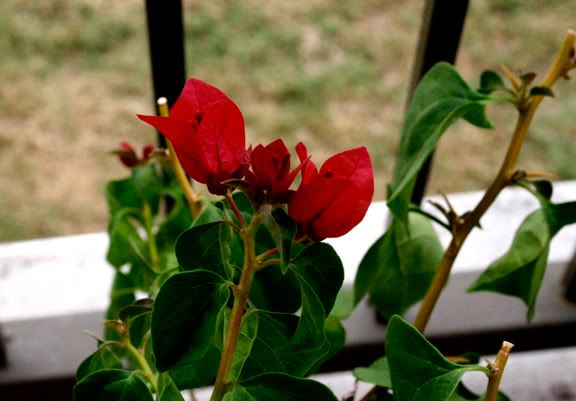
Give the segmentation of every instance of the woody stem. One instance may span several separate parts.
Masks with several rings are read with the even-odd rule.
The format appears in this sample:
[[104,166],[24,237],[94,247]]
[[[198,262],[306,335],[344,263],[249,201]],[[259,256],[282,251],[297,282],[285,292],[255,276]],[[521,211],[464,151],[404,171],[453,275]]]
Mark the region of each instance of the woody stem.
[[234,293],[234,301],[227,332],[221,359],[215,382],[214,389],[210,401],[221,401],[225,394],[229,386],[228,377],[230,371],[240,332],[242,322],[253,278],[256,270],[257,264],[255,249],[255,237],[258,229],[262,223],[265,214],[270,213],[270,205],[265,205],[255,213],[250,224],[242,229],[242,235],[244,243],[244,264],[239,283],[236,287]]

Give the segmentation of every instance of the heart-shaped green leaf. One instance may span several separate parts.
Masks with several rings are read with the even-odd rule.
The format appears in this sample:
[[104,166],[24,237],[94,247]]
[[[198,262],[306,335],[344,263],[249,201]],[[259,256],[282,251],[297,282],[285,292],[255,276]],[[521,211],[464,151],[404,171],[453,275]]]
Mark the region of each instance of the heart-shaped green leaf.
[[357,274],[354,285],[355,304],[359,303],[367,292],[371,300],[382,315],[388,318],[395,314],[403,314],[412,305],[423,298],[443,255],[443,249],[431,224],[427,218],[417,213],[410,213],[408,226],[400,223],[395,217],[386,233],[371,247],[361,262]]
[[478,90],[479,93],[485,94],[489,94],[493,92],[498,89],[506,88],[504,82],[500,76],[494,71],[490,70],[485,70],[487,71],[482,72],[480,79],[480,87]]
[[365,368],[362,367],[354,369],[353,373],[356,378],[361,381],[377,385],[377,386],[387,388],[392,388],[392,384],[390,374],[390,370],[388,362],[387,357],[381,357],[371,364],[369,367]]
[[159,375],[158,386],[158,396],[157,401],[185,401],[180,391],[171,377],[168,373],[163,373]]
[[535,303],[546,268],[550,244],[553,237],[566,225],[576,223],[576,202],[571,202],[559,204],[554,204],[547,202],[544,197],[542,201],[542,208],[528,215],[519,227],[509,250],[501,257],[492,263],[471,286],[468,291],[472,292],[481,291],[491,291],[520,298],[528,306],[527,317],[529,321],[533,316]]
[[398,162],[394,178],[389,187],[388,205],[393,214],[403,222],[407,220],[410,203],[410,199],[416,176],[422,165],[435,148],[442,135],[450,125],[460,118],[466,118],[469,122],[484,128],[490,128],[492,124],[485,118],[484,107],[490,98],[470,88],[450,64],[442,62],[432,67],[420,82],[410,104],[406,117],[401,139]]
[[122,369],[122,363],[116,354],[107,346],[100,346],[97,350],[83,361],[78,368],[76,374],[76,381],[78,382],[96,371],[108,369]]
[[196,369],[201,369],[200,363],[204,362],[203,357],[214,347],[221,344],[221,331],[218,330],[221,311],[224,309],[229,296],[228,282],[213,272],[204,270],[197,270],[175,274],[169,278],[162,287],[155,301],[151,327],[153,348],[158,370],[162,372],[184,366],[188,367],[190,374]]
[[198,269],[210,270],[217,274],[230,280],[234,277],[241,268],[243,261],[242,241],[229,225],[219,221],[195,226],[185,231],[178,239],[176,243],[176,254],[181,270],[188,271],[192,271]]
[[125,208],[117,211],[112,217],[109,224],[108,229],[110,243],[106,257],[107,261],[114,267],[119,268],[126,264],[136,264],[145,263],[148,259],[148,249],[146,243],[140,235],[137,229],[130,219],[139,214],[138,210]]
[[312,380],[293,377],[285,374],[273,373],[265,373],[233,386],[231,390],[224,397],[223,401],[312,401],[338,401],[334,394],[327,387],[322,384]]
[[144,381],[135,373],[123,370],[115,369],[109,369],[107,370],[100,370],[89,375],[79,382],[74,387],[74,401],[153,401],[153,397]]
[[193,220],[187,203],[180,187],[172,187],[166,189],[161,193],[171,199],[171,207],[166,217],[160,223],[157,232],[155,236],[157,245],[160,252],[174,252],[175,243],[178,236],[192,225]]
[[[339,259],[332,247],[326,244],[313,244],[305,249],[293,259],[285,276],[277,269],[278,279],[294,277],[302,307],[296,315],[296,309],[286,313],[279,313],[275,310],[267,311],[254,308],[247,312],[242,328],[242,346],[235,356],[235,368],[233,374],[238,380],[245,380],[264,371],[282,372],[300,376],[304,376],[312,372],[328,358],[336,353],[344,344],[344,331],[338,320],[329,316],[336,296],[343,280],[343,268]],[[278,266],[272,266],[256,273],[256,277]]]
[[257,273],[252,284],[250,295],[250,300],[257,309],[275,312],[294,313],[300,308],[302,301],[300,285],[296,275],[293,271],[289,270],[285,273],[282,272],[280,266],[268,266]]
[[124,322],[125,326],[129,333],[131,343],[136,347],[140,346],[144,337],[148,332],[150,328],[151,315],[153,308],[153,300],[146,298],[137,301],[134,303],[126,306],[121,309],[117,317]]
[[[449,401],[483,401],[485,396],[478,395],[469,390],[462,382],[458,384],[455,392],[450,397]],[[497,397],[497,401],[511,401],[503,392],[499,392]]]
[[164,187],[162,178],[159,174],[154,164],[147,164],[130,169],[132,174],[133,187],[136,194],[143,204],[146,203],[151,209],[153,215],[156,215],[158,211],[160,201],[160,197]]
[[118,210],[126,208],[139,210],[142,206],[142,203],[137,194],[134,187],[134,184],[131,178],[111,181],[106,185],[106,198],[110,215],[114,215]]
[[[135,293],[136,289],[134,284],[130,277],[118,271],[115,274],[111,292],[110,301],[106,314],[106,320],[115,320],[119,318],[119,313],[122,308],[135,302]],[[120,338],[116,332],[107,328],[105,336],[106,340],[118,340]]]
[[474,365],[461,365],[450,362],[415,328],[397,315],[391,318],[387,329],[386,342],[386,353],[388,360],[395,401],[448,401],[454,393],[463,374],[468,371],[482,371],[487,372],[486,368]]

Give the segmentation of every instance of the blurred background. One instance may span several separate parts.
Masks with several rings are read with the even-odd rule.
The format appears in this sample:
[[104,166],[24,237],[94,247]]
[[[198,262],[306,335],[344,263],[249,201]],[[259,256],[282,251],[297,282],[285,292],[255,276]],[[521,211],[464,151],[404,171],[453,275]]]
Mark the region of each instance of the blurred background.
[[[108,221],[103,192],[106,181],[129,173],[108,152],[125,140],[139,146],[156,141],[154,131],[134,117],[136,113],[153,114],[152,88],[144,8],[142,0],[1,0],[0,5],[0,242],[104,230]],[[246,119],[248,143],[267,143],[280,136],[291,146],[304,140],[317,163],[346,148],[367,145],[376,168],[376,199],[384,200],[386,184],[393,172],[407,92],[422,16],[423,0],[243,0],[184,1],[186,45],[188,75],[198,77],[224,90],[239,105]],[[576,22],[576,9],[563,0],[487,0],[471,2],[456,66],[474,87],[482,70],[496,69],[501,62],[518,71],[544,73],[566,30]],[[484,188],[497,170],[515,119],[514,109],[505,106],[488,111],[497,128],[486,132],[459,123],[445,135],[438,151],[429,192],[465,191]],[[557,99],[546,99],[536,119],[519,167],[556,174],[558,180],[576,178],[576,86],[565,80],[555,90]]]

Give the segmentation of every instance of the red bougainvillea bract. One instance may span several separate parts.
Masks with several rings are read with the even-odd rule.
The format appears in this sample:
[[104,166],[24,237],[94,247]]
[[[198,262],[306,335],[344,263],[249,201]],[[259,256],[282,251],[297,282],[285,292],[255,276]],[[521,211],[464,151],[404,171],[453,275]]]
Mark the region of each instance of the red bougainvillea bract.
[[[291,155],[281,138],[265,146],[259,144],[253,149],[246,150],[244,120],[239,108],[220,90],[199,80],[191,78],[187,83],[182,93],[171,110],[169,117],[137,115],[140,119],[152,125],[171,141],[186,173],[196,181],[206,184],[211,193],[222,195],[231,189],[226,181],[234,179],[236,185],[243,179],[244,184],[239,186],[245,190],[256,207],[264,203],[287,204],[289,214],[298,225],[299,235],[316,241],[345,234],[360,222],[365,215],[372,199],[374,189],[372,164],[366,148],[360,147],[334,155],[323,164],[319,171],[308,155],[306,147],[300,142],[295,148],[301,164],[290,171]],[[290,188],[299,173],[301,178],[299,188],[295,191]]]
[[309,236],[314,240],[319,241],[325,238],[341,236],[348,232],[362,220],[366,213],[372,199],[374,190],[372,165],[366,147],[360,147],[334,155],[325,162],[317,173],[314,166],[305,166],[302,175],[302,183],[292,198],[289,205],[289,214],[298,224],[301,232]]
[[208,186],[208,190],[212,193],[221,195],[225,194],[228,187],[221,182],[236,178],[242,178],[246,169],[247,157],[245,146],[245,134],[244,119],[237,105],[220,90],[202,81],[191,78],[187,82],[180,96],[172,108],[169,117],[137,115],[140,119],[152,125],[172,142],[179,160],[187,174],[195,180]]

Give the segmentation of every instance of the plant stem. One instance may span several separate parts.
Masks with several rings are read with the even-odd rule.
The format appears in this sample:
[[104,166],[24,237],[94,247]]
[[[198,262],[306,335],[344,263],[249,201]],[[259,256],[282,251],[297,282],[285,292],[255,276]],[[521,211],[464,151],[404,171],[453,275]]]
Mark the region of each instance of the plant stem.
[[505,367],[511,350],[514,344],[504,341],[494,363],[489,364],[488,368],[491,372],[488,383],[485,399],[485,401],[496,401],[498,397],[498,393],[501,380],[503,373]]
[[137,362],[144,375],[148,378],[154,392],[158,393],[158,382],[157,378],[155,374],[150,367],[143,354],[128,341],[123,342],[123,346]]
[[[480,201],[471,213],[465,216],[461,222],[456,222],[453,231],[453,237],[442,259],[431,284],[423,300],[413,325],[423,333],[439,297],[447,281],[456,258],[462,246],[469,234],[500,193],[511,181],[515,172],[517,161],[528,131],[530,124],[543,96],[536,96],[528,99],[526,105],[519,108],[519,114],[516,126],[504,160],[498,173]],[[553,63],[540,86],[551,87],[557,80],[565,75],[571,67],[571,61],[572,53],[576,39],[576,32],[568,31],[561,47]]]
[[[168,137],[166,140],[168,147],[168,156],[173,171],[183,191],[192,216],[194,219],[199,214],[201,209],[200,198],[193,190],[189,180],[179,161],[174,148]],[[158,109],[160,116],[168,117],[169,113],[166,98],[162,97],[157,100]]]
[[144,222],[148,246],[150,255],[150,259],[153,271],[157,273],[160,271],[160,260],[153,230],[153,219],[149,204],[144,202],[143,212]]
[[242,321],[256,267],[258,263],[256,258],[255,247],[255,239],[256,233],[263,220],[264,215],[271,213],[271,205],[263,205],[259,210],[254,213],[252,220],[248,226],[244,226],[242,233],[244,244],[244,264],[239,283],[234,292],[234,302],[219,367],[216,378],[213,392],[210,401],[221,401],[228,388],[228,384],[227,380],[231,367],[239,336]]
[[247,223],[244,217],[235,202],[232,196],[230,191],[226,191],[225,197],[234,214],[238,220],[240,224],[241,227],[246,227]]

